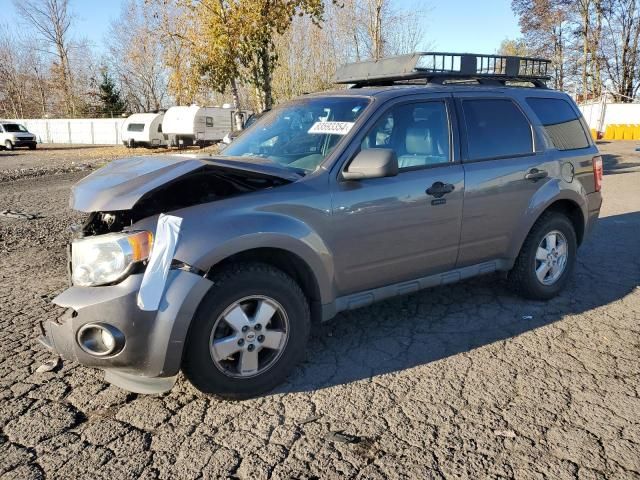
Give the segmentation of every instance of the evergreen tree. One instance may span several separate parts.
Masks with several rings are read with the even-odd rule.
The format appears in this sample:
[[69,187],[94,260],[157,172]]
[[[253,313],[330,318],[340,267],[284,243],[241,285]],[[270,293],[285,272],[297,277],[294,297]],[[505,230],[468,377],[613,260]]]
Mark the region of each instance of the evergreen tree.
[[109,74],[105,69],[102,73],[102,82],[99,86],[99,91],[98,95],[102,106],[102,112],[106,115],[118,115],[124,112],[126,108],[126,103],[122,98],[119,90],[117,89],[113,80]]

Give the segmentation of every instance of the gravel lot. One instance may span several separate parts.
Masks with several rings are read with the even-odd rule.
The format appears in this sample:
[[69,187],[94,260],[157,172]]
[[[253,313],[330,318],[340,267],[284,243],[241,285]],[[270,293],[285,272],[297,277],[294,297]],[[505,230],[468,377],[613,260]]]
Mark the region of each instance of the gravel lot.
[[[35,177],[47,174],[57,174],[84,171],[101,166],[113,159],[129,156],[176,153],[176,149],[158,148],[153,149],[141,148],[129,149],[121,145],[79,145],[57,144],[40,144],[35,151],[24,149],[16,149],[12,151],[0,150],[0,183],[28,177]],[[181,151],[183,153],[215,152],[218,146],[211,146],[201,150],[195,146]]]
[[[0,477],[22,479],[48,478],[337,478],[640,478],[640,153],[633,142],[602,143],[606,168],[602,221],[581,250],[574,281],[563,295],[547,303],[525,301],[511,295],[497,275],[426,291],[342,315],[320,328],[310,345],[308,358],[282,388],[259,399],[234,403],[201,396],[181,378],[171,393],[159,396],[134,395],[104,384],[101,373],[67,362],[55,372],[36,374],[35,369],[52,356],[36,342],[39,322],[55,313],[49,300],[66,287],[65,248],[68,227],[74,216],[67,208],[69,187],[87,172],[69,172],[71,158],[84,163],[83,152],[21,152],[5,161],[6,152],[1,152],[0,208],[39,214],[43,217],[32,221],[0,218]],[[52,163],[38,177],[15,169],[41,168],[44,161]],[[91,157],[102,161],[120,155]]]

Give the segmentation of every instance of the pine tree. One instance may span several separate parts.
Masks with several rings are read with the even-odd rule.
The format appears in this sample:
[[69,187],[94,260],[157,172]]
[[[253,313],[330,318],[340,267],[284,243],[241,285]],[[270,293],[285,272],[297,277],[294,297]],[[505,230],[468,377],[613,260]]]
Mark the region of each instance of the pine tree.
[[102,103],[102,113],[110,116],[122,114],[126,108],[126,103],[122,98],[119,90],[117,89],[115,84],[108,71],[104,70],[102,73],[102,82],[99,86],[99,91],[98,95],[101,103]]

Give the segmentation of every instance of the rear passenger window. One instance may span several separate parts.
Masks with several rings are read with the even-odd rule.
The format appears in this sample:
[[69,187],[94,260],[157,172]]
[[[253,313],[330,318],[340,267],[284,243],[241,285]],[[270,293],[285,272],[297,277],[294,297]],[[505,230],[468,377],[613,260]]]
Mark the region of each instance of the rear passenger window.
[[476,99],[474,100],[463,100],[462,104],[467,132],[467,139],[468,155],[470,160],[478,160],[531,154],[533,150],[532,134],[530,124],[523,114],[513,101],[506,99]]
[[586,134],[578,116],[568,102],[562,99],[544,98],[537,98],[531,97],[526,100],[544,127],[554,147],[560,150],[569,150],[589,147],[589,142]]

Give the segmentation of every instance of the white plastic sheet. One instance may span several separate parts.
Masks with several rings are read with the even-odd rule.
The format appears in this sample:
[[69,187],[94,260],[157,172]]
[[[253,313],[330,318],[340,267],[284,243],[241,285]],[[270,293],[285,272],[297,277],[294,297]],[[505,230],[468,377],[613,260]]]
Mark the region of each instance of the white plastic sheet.
[[172,262],[179,237],[180,229],[182,218],[174,216],[161,214],[158,220],[153,246],[149,261],[144,275],[141,284],[137,299],[138,307],[142,310],[150,311],[157,310],[159,306],[164,292],[169,271]]

